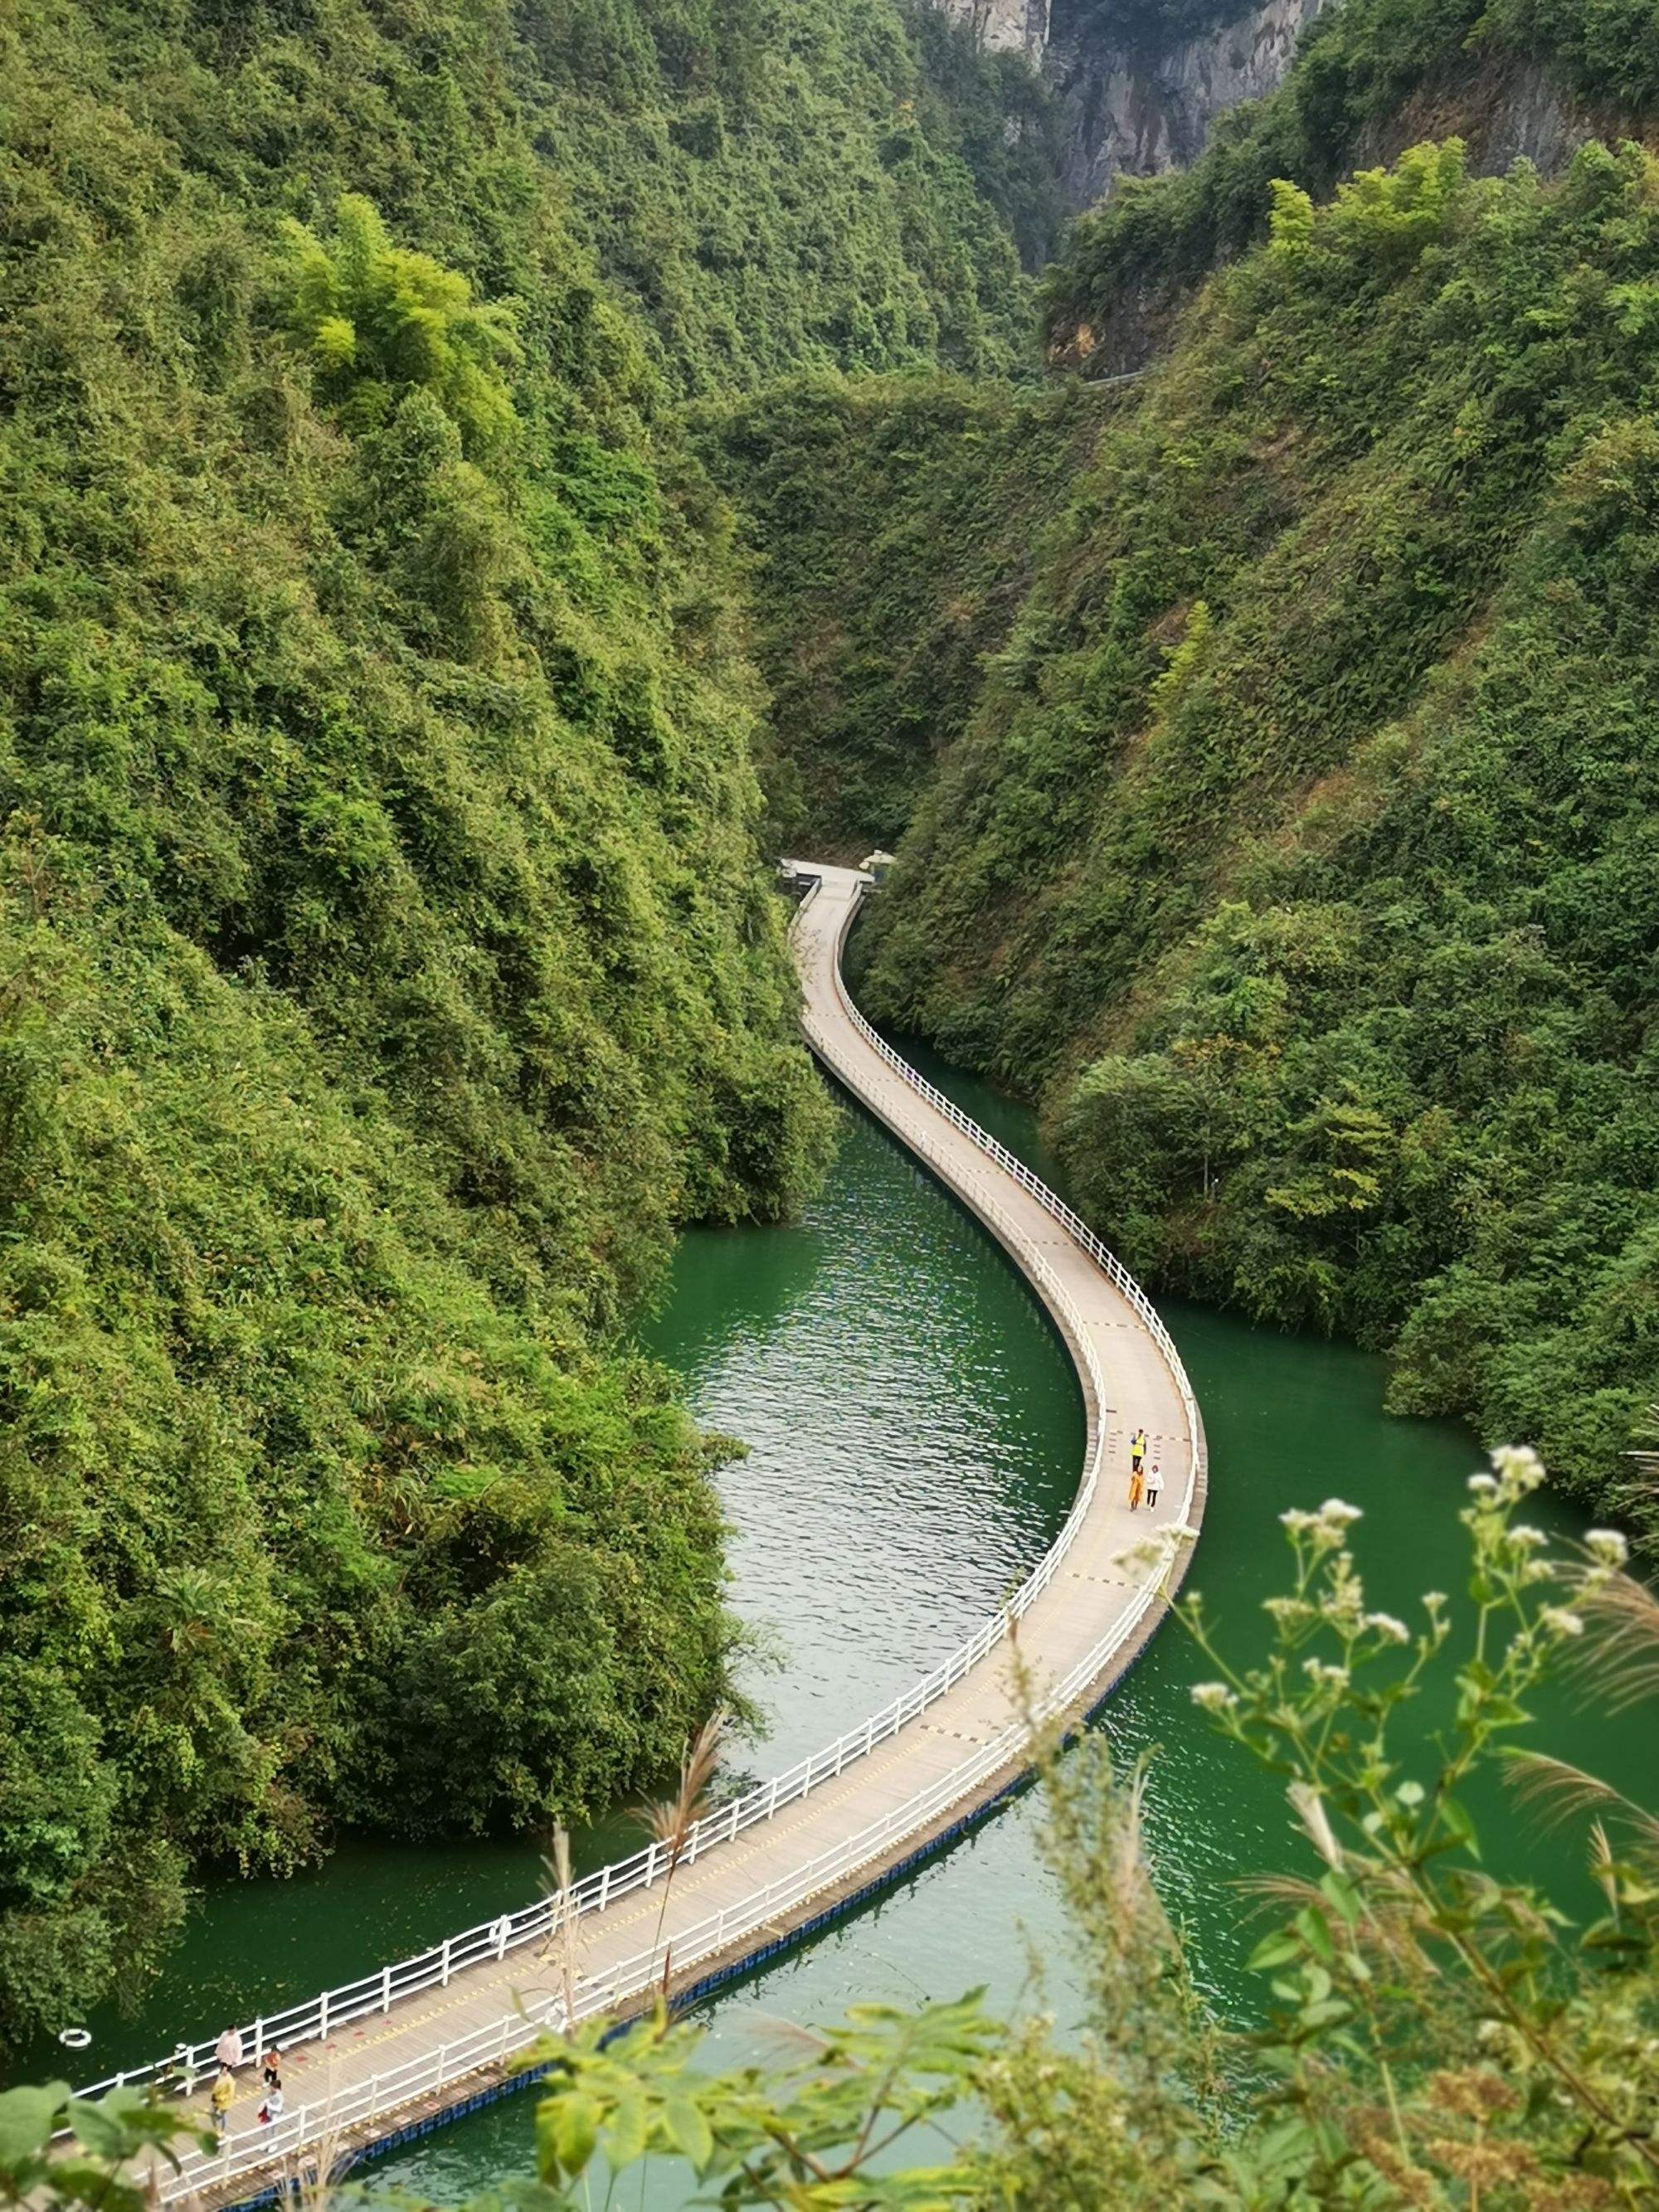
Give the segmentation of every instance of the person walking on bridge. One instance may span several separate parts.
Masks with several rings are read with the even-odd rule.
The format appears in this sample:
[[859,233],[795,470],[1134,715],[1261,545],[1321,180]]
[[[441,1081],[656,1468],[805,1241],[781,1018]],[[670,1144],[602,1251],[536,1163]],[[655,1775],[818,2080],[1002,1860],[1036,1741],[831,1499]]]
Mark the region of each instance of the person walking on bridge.
[[228,2065],[222,2065],[213,2084],[209,2100],[213,2124],[219,2147],[222,2150],[228,2143],[230,2108],[235,2094],[234,2079]]
[[1131,1510],[1138,1510],[1142,1499],[1144,1483],[1144,1472],[1147,1443],[1146,1433],[1143,1426],[1137,1426],[1132,1436],[1130,1448],[1130,1478],[1128,1504]]
[[234,2070],[244,2062],[244,2045],[240,2031],[234,2027],[228,2027],[222,2033],[215,2047],[215,2057],[222,2068]]

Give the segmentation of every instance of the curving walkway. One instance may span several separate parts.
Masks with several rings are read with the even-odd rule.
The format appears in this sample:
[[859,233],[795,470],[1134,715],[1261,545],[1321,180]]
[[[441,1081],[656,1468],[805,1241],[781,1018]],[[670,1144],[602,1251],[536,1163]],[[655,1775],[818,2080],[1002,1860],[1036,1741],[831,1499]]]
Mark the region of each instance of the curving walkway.
[[[817,1057],[988,1224],[1033,1284],[1067,1340],[1086,1400],[1089,1448],[1077,1501],[1056,1542],[1003,1610],[922,1682],[819,1753],[706,1817],[672,1876],[658,1846],[587,1877],[567,1901],[545,1899],[242,2031],[249,2057],[276,2042],[283,2047],[286,2112],[274,2125],[260,2126],[253,2066],[245,2069],[227,2147],[153,2176],[159,2200],[228,2206],[371,2147],[386,2147],[507,2087],[514,2054],[562,2018],[568,1972],[579,2017],[629,2011],[661,1986],[696,1993],[851,1903],[999,1796],[1026,1769],[1026,1732],[1012,1704],[1007,1642],[1011,1626],[1045,1717],[1073,1717],[1091,1709],[1127,1668],[1162,1619],[1164,1591],[1190,1549],[1176,1528],[1199,1524],[1205,1483],[1202,1426],[1175,1350],[1150,1304],[1106,1249],[1027,1170],[929,1087],[863,1022],[840,981],[840,951],[867,880],[852,869],[798,868],[813,884],[792,927],[807,1038]],[[1144,1424],[1165,1484],[1158,1521],[1127,1510],[1127,1437]],[[212,2060],[205,2042],[118,2079],[174,2081],[199,2108]]]

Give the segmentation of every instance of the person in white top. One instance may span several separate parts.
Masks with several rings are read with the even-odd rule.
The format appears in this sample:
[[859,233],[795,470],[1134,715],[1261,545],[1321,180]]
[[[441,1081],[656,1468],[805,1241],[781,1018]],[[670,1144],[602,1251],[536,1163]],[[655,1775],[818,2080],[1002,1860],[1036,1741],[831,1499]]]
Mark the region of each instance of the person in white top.
[[222,2067],[234,2069],[243,2063],[244,2050],[240,2033],[235,2027],[228,2027],[222,2033],[215,2047],[216,2058]]

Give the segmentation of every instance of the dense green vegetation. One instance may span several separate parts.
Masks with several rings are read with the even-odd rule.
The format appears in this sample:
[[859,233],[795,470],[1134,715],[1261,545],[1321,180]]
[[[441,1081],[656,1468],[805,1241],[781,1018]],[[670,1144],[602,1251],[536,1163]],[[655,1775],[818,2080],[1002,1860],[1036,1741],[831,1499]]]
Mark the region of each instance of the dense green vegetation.
[[[1324,18],[1285,91],[1225,126],[1204,163],[1085,221],[1048,291],[1054,332],[1176,297],[1232,252],[1166,366],[1133,398],[1033,382],[1032,270],[1054,238],[1054,111],[1021,63],[980,55],[922,0],[29,0],[0,27],[0,471],[9,524],[0,571],[0,2040],[63,2019],[155,1960],[203,1856],[290,1867],[345,1820],[417,1832],[574,1817],[665,1763],[723,1686],[729,1649],[708,1444],[619,1336],[684,1220],[778,1212],[811,1182],[828,1115],[796,1043],[767,848],[909,837],[866,950],[876,1005],[1044,1098],[1082,1199],[1139,1267],[1205,1295],[1397,1346],[1397,1401],[1538,1437],[1569,1480],[1607,1495],[1659,1378],[1654,574],[1659,188],[1645,156],[1592,146],[1558,190],[1527,174],[1474,185],[1444,145],[1332,191],[1362,140],[1459,56],[1542,58],[1575,94],[1620,108],[1656,97],[1650,0],[1352,0]],[[1169,4],[1145,15],[1150,40],[1197,20]]]
[[980,688],[984,657],[1002,644],[1033,574],[1042,536],[1104,412],[1102,397],[1069,381],[1015,407],[1005,386],[915,375],[889,379],[821,377],[787,380],[743,403],[708,410],[702,419],[709,466],[738,506],[744,544],[756,556],[750,580],[757,656],[772,698],[761,769],[769,803],[769,835],[776,849],[864,852],[903,830],[937,762],[963,728]]
[[1162,323],[1219,257],[1237,252],[1264,234],[1271,180],[1290,179],[1322,198],[1329,195],[1369,137],[1385,133],[1413,94],[1432,94],[1438,131],[1480,129],[1485,110],[1504,105],[1504,77],[1517,63],[1542,62],[1565,99],[1593,102],[1607,135],[1659,102],[1659,21],[1649,0],[1348,0],[1320,15],[1305,33],[1297,66],[1274,94],[1221,118],[1204,155],[1185,173],[1126,182],[1107,203],[1077,222],[1042,282],[1048,340],[1065,346],[1084,327],[1087,347],[1108,369],[1125,365],[1115,337],[1122,325],[1138,350],[1146,322]]
[[733,392],[806,365],[880,372],[908,364],[1004,371],[1033,358],[1029,288],[1019,270],[1045,255],[1059,223],[1050,106],[1038,80],[1014,57],[980,57],[927,0],[544,0],[523,16],[533,69],[524,88],[536,144],[561,178],[582,235],[643,313],[666,380],[679,392]]
[[1012,1081],[1038,1086],[1086,1208],[1138,1269],[1261,1316],[1395,1345],[1398,1406],[1470,1412],[1486,1432],[1538,1437],[1565,1479],[1603,1498],[1626,1491],[1629,1448],[1659,1389],[1659,1121],[1655,1016],[1659,1002],[1659,675],[1650,619],[1659,459],[1651,419],[1653,301],[1659,295],[1659,171],[1646,155],[1588,147],[1558,190],[1529,175],[1472,183],[1453,144],[1355,180],[1326,209],[1281,187],[1271,241],[1212,285],[1133,408],[1103,433],[1031,594],[868,926],[866,994],[876,1009]]
[[[682,0],[501,5],[30,0],[0,28],[0,380],[7,521],[0,605],[0,2039],[63,2021],[151,1964],[177,1923],[193,1860],[292,1866],[343,1820],[416,1832],[570,1818],[666,1764],[723,1683],[729,1637],[708,1446],[615,1332],[659,1276],[676,1223],[784,1208],[816,1171],[828,1113],[797,1043],[748,750],[762,696],[736,623],[729,517],[667,410],[669,393],[811,364],[1011,366],[1029,341],[1014,229],[1035,255],[1048,233],[1041,96],[889,0],[742,8]],[[1003,100],[1026,103],[1026,136],[1004,132]]]

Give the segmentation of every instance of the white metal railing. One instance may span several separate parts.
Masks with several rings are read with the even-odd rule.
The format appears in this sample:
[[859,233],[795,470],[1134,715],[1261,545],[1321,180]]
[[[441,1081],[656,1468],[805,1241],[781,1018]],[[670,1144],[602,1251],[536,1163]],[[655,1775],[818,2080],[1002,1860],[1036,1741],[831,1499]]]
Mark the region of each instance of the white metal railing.
[[[784,1877],[654,1948],[578,1984],[576,2019],[605,2011],[658,1979],[668,1950],[682,1968],[711,1955],[870,1859],[967,1794],[1018,1753],[1024,1726],[1015,1724],[896,1811]],[[686,1864],[837,1776],[945,1694],[994,1650],[1052,1581],[1093,1504],[1103,1448],[1100,1422],[1076,1498],[1057,1537],[1020,1589],[969,1639],[927,1676],[825,1748],[707,1815],[692,1827],[678,1863]],[[552,1995],[328,2100],[311,2099],[276,2123],[236,2132],[221,2152],[191,2154],[161,2188],[165,2202],[289,2156],[320,2133],[344,2130],[511,2053],[561,2021],[562,2000]],[[258,2018],[240,2030],[246,2053],[257,2063],[267,2049],[313,2040],[450,1979],[466,1968],[551,1938],[563,1924],[562,1900],[550,1895],[299,2004]],[[1188,1519],[1201,1457],[1201,1430],[1189,1382],[1168,1332],[1139,1285],[1093,1232],[1024,1164],[902,1059],[854,1006],[841,976],[838,938],[832,964],[838,1001],[859,1036],[915,1091],[1054,1217],[1106,1273],[1153,1336],[1177,1386],[1190,1440],[1188,1475],[1177,1525]],[[971,1203],[1019,1245],[1019,1259],[1066,1332],[1097,1409],[1104,1405],[1103,1377],[1080,1314],[1058,1275],[987,1191],[975,1188]],[[1170,1531],[1130,1609],[1040,1706],[1040,1717],[1064,1711],[1094,1680],[1154,1604],[1179,1540]],[[569,1893],[569,1920],[577,1923],[633,1892],[650,1888],[670,1868],[667,1849],[657,1842],[587,1876]],[[214,2064],[214,2040],[205,2038],[81,2091],[90,2097],[118,2085],[151,2081],[188,2094]],[[952,1181],[948,1158],[924,1133],[906,1128],[904,1140]]]
[[[159,2177],[159,2200],[168,2204],[283,2162],[302,2167],[307,2146],[341,2144],[354,2128],[440,2090],[517,2052],[566,2026],[564,2001],[558,1989],[521,1991],[520,2008],[343,2091],[311,2099],[275,2122],[234,2130],[218,2150],[185,2154],[179,2171]],[[923,1829],[983,1782],[1017,1759],[1030,1741],[1026,1723],[1012,1723],[955,1769],[896,1808],[802,1866],[672,1936],[592,1976],[574,1972],[574,2024],[608,2013],[662,1980],[669,1970],[718,1954],[788,1913],[802,1902],[886,1854],[896,1841]],[[1156,1578],[1141,1589],[1135,1605],[1040,1704],[1037,1718],[1061,1712],[1085,1692],[1139,1626],[1158,1593]],[[549,1960],[549,1978],[561,1978],[558,1962]]]
[[[1139,1284],[1093,1230],[1022,1161],[919,1073],[875,1030],[852,1000],[842,977],[838,939],[833,972],[838,1002],[854,1028],[882,1060],[1043,1207],[1091,1258],[1125,1298],[1155,1341],[1176,1384],[1192,1444],[1193,1474],[1189,1478],[1186,1505],[1190,1504],[1202,1430],[1194,1396],[1181,1357],[1161,1316]],[[854,899],[841,934],[843,940],[860,901]]]

